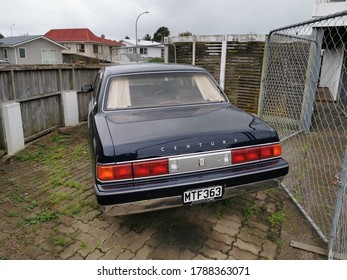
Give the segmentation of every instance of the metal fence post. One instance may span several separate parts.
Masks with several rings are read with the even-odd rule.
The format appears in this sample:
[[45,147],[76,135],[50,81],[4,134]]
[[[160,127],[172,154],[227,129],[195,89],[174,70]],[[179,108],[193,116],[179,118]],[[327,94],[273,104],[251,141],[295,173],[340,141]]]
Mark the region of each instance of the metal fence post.
[[220,85],[223,90],[224,90],[225,82],[226,63],[227,49],[228,35],[224,35],[222,41],[221,57],[220,68]]
[[261,119],[262,117],[263,113],[263,109],[264,103],[263,105],[264,99],[264,95],[266,91],[266,81],[269,63],[270,50],[270,46],[271,32],[265,41],[264,52],[263,63],[262,72],[260,89],[258,105],[258,115]]
[[345,193],[347,185],[347,146],[346,144],[345,154],[343,162],[343,165],[341,173],[339,177],[339,189],[337,195],[334,214],[333,219],[328,247],[329,251],[328,256],[329,260],[334,258],[334,248],[336,245],[336,239],[338,223],[340,218],[341,210],[343,206],[343,200],[346,199],[346,193]]
[[316,92],[319,75],[321,58],[321,52],[324,32],[323,28],[313,28],[313,33],[315,40],[316,38],[316,43],[311,44],[309,60],[308,61],[308,68],[306,73],[306,77],[305,88],[303,99],[303,104],[301,114],[301,119],[303,126],[303,128],[306,133],[310,131],[311,124],[314,105],[315,94]]

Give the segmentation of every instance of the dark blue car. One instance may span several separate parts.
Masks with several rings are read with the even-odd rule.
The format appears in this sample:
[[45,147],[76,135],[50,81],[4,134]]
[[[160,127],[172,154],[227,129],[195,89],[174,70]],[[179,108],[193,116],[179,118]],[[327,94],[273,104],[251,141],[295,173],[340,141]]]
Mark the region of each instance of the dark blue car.
[[200,67],[184,65],[150,64],[136,64],[106,67],[99,71],[94,84],[81,87],[84,92],[92,91],[89,116],[90,144],[95,180],[94,188],[98,202],[106,214],[116,216],[186,205],[191,205],[224,199],[235,195],[278,186],[282,179],[288,172],[288,165],[281,157],[281,145],[276,131],[257,117],[244,112],[231,104],[221,89],[207,71]]

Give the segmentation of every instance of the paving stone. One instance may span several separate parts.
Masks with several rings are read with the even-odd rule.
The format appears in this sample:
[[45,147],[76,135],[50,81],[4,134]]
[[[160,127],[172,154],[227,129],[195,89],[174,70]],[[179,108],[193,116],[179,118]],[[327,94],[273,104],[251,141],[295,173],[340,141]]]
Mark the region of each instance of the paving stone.
[[84,233],[87,233],[92,229],[94,228],[89,224],[87,223],[82,223],[84,222],[77,220],[79,221],[76,221],[73,225],[72,223],[72,227],[81,231]]
[[222,242],[227,245],[231,245],[236,239],[235,237],[228,235],[230,234],[220,233],[214,230],[209,233],[209,238],[210,238],[216,241]]
[[248,220],[248,224],[253,227],[257,228],[265,232],[268,231],[269,227],[268,226],[258,222],[253,219],[255,218],[250,218],[252,219]]
[[59,257],[55,256],[50,252],[47,252],[37,257],[37,260],[56,260],[60,259]]
[[83,246],[79,251],[78,249],[78,253],[84,258],[85,258],[94,251],[96,246],[98,245],[96,244],[90,244]]
[[29,258],[32,259],[37,259],[38,256],[42,255],[43,252],[38,248],[33,245],[29,245],[25,247],[21,252],[23,255],[30,256]]
[[104,256],[104,253],[100,252],[101,251],[97,249],[95,250],[86,257],[86,260],[97,260],[103,256]]
[[69,258],[69,260],[84,260],[84,259],[80,254],[76,253],[75,255]]
[[178,259],[181,260],[191,260],[195,258],[197,254],[193,252],[188,249],[185,250],[180,254]]
[[231,225],[226,225],[219,223],[218,223],[213,227],[213,231],[214,230],[222,234],[227,234],[231,236],[236,236],[238,233],[239,229],[234,227]]
[[234,247],[238,247],[239,249],[244,250],[250,252],[255,255],[259,255],[257,254],[261,251],[261,247],[255,245],[251,243],[245,242],[238,238],[234,244],[233,243]]
[[92,220],[90,224],[94,227],[96,228],[105,229],[110,227],[110,224],[106,221],[101,220],[97,218],[96,218]]
[[108,232],[104,230],[98,228],[94,228],[88,231],[89,236],[90,235],[96,239],[98,243],[102,243],[103,242],[112,235]]
[[263,240],[265,240],[267,235],[267,232],[263,231],[260,229],[253,227],[245,226],[241,229],[244,231],[252,234]]
[[264,240],[255,235],[251,234],[249,230],[245,229],[241,229],[240,233],[237,236],[237,238],[243,240],[245,242],[253,243],[253,244],[257,245],[262,244],[263,241]]
[[267,240],[263,243],[263,248],[260,254],[261,257],[265,258],[270,260],[275,259],[277,252],[277,250],[278,246],[274,243],[271,242]]
[[261,192],[257,192],[255,197],[256,199],[264,201],[267,197],[267,195],[263,192],[259,191]]
[[223,254],[227,254],[231,249],[231,244],[229,245],[226,244],[221,242],[216,241],[212,239],[208,239],[204,244],[206,246],[207,246],[212,249],[222,252]]
[[124,252],[124,248],[121,248],[121,247],[117,245],[115,246],[111,249],[107,251],[105,255],[100,258],[100,260],[116,260],[119,255]]
[[212,259],[221,260],[227,259],[227,255],[218,250],[209,248],[209,247],[205,245],[198,251],[202,254],[208,258]]
[[165,260],[170,259],[170,260],[174,259],[178,259],[178,258],[180,254],[180,250],[178,246],[169,245],[169,244],[164,243],[162,244],[161,244],[154,249],[150,256],[153,259],[161,260]]
[[80,250],[81,246],[80,248],[80,242],[76,242],[72,244],[68,247],[62,252],[60,253],[60,257],[65,260],[68,259],[74,255],[75,255],[78,250]]
[[83,244],[94,244],[95,242],[95,238],[90,235],[86,233],[80,233],[75,239],[82,243]]
[[149,240],[151,237],[151,235],[145,234],[140,234],[137,238],[133,239],[135,240],[126,248],[133,252],[135,252],[139,249],[144,246],[145,242]]
[[94,219],[96,216],[100,214],[100,212],[96,210],[93,210],[89,212],[83,216],[78,219],[85,223],[90,221]]
[[246,260],[254,260],[258,259],[258,256],[253,254],[253,253],[243,250],[240,249],[236,247],[232,247],[234,248],[228,253],[229,255],[228,259]]
[[61,224],[56,227],[54,229],[61,233],[68,234],[70,234],[76,232],[76,229],[71,226],[67,226],[63,224]]
[[232,221],[238,224],[241,224],[243,219],[241,214],[235,214],[235,211],[231,211],[231,213],[225,213],[223,216],[223,220]]
[[195,260],[210,260],[214,258],[210,258],[203,256],[205,255],[200,254],[196,254],[198,255],[192,259]]
[[134,260],[144,260],[148,259],[149,256],[152,252],[152,248],[147,245],[145,245],[137,251],[133,259]]
[[113,234],[113,235],[106,239],[103,243],[99,245],[99,247],[101,251],[106,253],[109,249],[113,248],[119,241],[120,240],[120,236],[116,233]]
[[61,215],[58,220],[58,221],[66,226],[70,226],[77,221],[73,218],[69,217],[65,215]]
[[117,258],[117,260],[129,260],[135,257],[135,254],[129,250],[125,250],[124,252],[120,254]]

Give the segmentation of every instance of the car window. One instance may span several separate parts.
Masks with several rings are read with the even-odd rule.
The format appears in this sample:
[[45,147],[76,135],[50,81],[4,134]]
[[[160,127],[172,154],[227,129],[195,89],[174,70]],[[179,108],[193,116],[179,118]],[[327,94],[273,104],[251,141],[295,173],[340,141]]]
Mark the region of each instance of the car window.
[[102,76],[103,72],[101,71],[99,71],[94,81],[93,88],[93,94],[95,99],[97,99],[97,96],[96,95],[99,91],[99,89],[101,85]]
[[105,109],[110,110],[132,108],[142,108],[168,106],[218,102],[226,102],[225,98],[216,85],[208,75],[203,73],[157,73],[151,74],[131,75],[111,78],[108,83],[105,101]]

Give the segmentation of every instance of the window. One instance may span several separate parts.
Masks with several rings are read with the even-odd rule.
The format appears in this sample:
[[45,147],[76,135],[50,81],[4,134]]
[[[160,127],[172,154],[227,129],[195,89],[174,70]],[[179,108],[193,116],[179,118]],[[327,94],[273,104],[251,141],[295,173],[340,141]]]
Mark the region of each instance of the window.
[[53,49],[42,49],[42,63],[45,64],[57,64],[57,51]]
[[140,48],[140,54],[148,55],[147,54],[147,48]]
[[82,53],[86,52],[85,51],[85,45],[83,44],[77,44],[77,52]]
[[97,45],[93,45],[93,52],[95,53],[99,53],[99,46]]
[[210,103],[213,102],[224,102],[226,101],[217,86],[208,75],[200,73],[166,73],[162,74],[148,74],[118,77],[115,77],[109,80],[107,88],[107,94],[105,100],[105,109],[110,110],[132,108],[139,108],[182,105]]
[[5,60],[9,59],[8,58],[8,55],[7,48],[4,48],[3,51],[3,55]]
[[26,56],[26,49],[24,48],[19,48],[19,58],[24,59],[28,58]]

